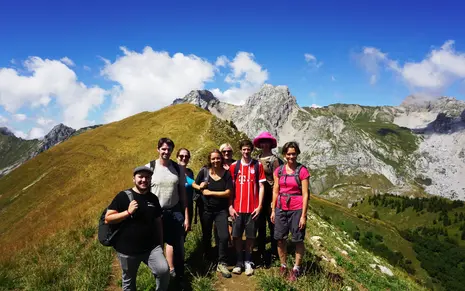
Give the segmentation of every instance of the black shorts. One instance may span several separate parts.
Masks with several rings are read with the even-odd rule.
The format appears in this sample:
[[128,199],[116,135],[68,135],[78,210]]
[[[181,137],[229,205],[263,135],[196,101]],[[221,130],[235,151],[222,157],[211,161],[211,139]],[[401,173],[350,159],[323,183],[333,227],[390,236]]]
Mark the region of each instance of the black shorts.
[[162,210],[163,234],[165,244],[166,243],[173,246],[184,238],[185,233],[184,228],[184,214],[178,209],[173,210]]
[[287,239],[290,231],[292,235],[292,242],[300,242],[304,241],[305,237],[305,228],[301,230],[299,228],[299,224],[302,213],[302,209],[298,210],[282,210],[276,207],[275,212],[275,220],[274,239],[278,240]]
[[245,229],[245,232],[246,238],[251,239],[255,239],[258,225],[258,216],[254,219],[252,219],[252,214],[250,213],[238,213],[238,215],[234,221],[233,222],[232,236],[235,237],[241,237]]

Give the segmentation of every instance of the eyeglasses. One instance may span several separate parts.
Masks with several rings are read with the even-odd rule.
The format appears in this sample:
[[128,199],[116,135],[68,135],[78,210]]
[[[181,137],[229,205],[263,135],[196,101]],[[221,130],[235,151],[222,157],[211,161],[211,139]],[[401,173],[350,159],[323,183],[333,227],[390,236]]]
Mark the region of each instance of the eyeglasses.
[[223,150],[222,153],[232,153],[232,150]]
[[181,159],[187,159],[191,157],[188,155],[179,155],[178,157]]

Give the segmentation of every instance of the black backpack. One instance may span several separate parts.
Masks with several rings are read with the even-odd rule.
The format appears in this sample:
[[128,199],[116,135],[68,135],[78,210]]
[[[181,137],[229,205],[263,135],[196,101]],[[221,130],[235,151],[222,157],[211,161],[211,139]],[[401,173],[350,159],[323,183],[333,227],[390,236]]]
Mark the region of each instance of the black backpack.
[[[105,208],[102,213],[99,220],[98,235],[99,242],[103,245],[108,247],[109,246],[113,246],[114,244],[114,238],[115,236],[118,232],[121,226],[122,225],[112,224],[106,224],[105,221],[105,216],[108,209],[109,208]],[[128,190],[123,191],[126,193],[128,197],[130,202],[135,199],[134,198],[132,192]]]

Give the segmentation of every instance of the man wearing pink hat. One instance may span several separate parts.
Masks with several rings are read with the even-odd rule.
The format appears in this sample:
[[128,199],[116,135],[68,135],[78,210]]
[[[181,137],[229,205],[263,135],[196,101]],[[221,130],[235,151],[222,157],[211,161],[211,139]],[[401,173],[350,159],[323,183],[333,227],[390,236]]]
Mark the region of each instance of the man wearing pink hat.
[[[261,263],[264,267],[268,267],[271,264],[272,258],[277,258],[277,242],[274,238],[274,225],[271,221],[271,205],[273,193],[273,186],[274,182],[273,173],[276,168],[283,164],[282,160],[272,153],[272,149],[277,147],[277,142],[275,137],[269,132],[266,131],[259,134],[253,141],[254,146],[261,149],[262,153],[257,158],[263,166],[266,178],[266,182],[264,184],[264,191],[263,206],[258,223],[258,231],[257,242],[258,248],[261,258]],[[271,237],[271,253],[267,254],[266,249],[266,227],[267,221]]]

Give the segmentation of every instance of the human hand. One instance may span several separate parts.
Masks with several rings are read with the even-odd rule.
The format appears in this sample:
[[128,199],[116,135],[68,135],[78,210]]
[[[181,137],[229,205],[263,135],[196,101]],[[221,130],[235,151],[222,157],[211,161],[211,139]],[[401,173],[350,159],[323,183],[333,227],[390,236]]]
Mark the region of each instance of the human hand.
[[238,214],[233,207],[234,206],[230,206],[229,209],[229,213],[230,215],[233,219],[234,221],[238,215]]
[[129,213],[132,214],[138,209],[138,204],[136,200],[132,200],[129,205],[128,210]]
[[184,228],[185,232],[191,231],[191,227],[188,219],[187,216],[184,221]]
[[255,219],[259,215],[262,208],[261,206],[257,207],[252,213],[252,219]]
[[272,210],[270,218],[272,223],[275,224],[275,212],[276,211]]
[[307,220],[306,216],[302,216],[300,219],[299,224],[299,230],[301,230],[305,228],[306,226],[306,218]]

